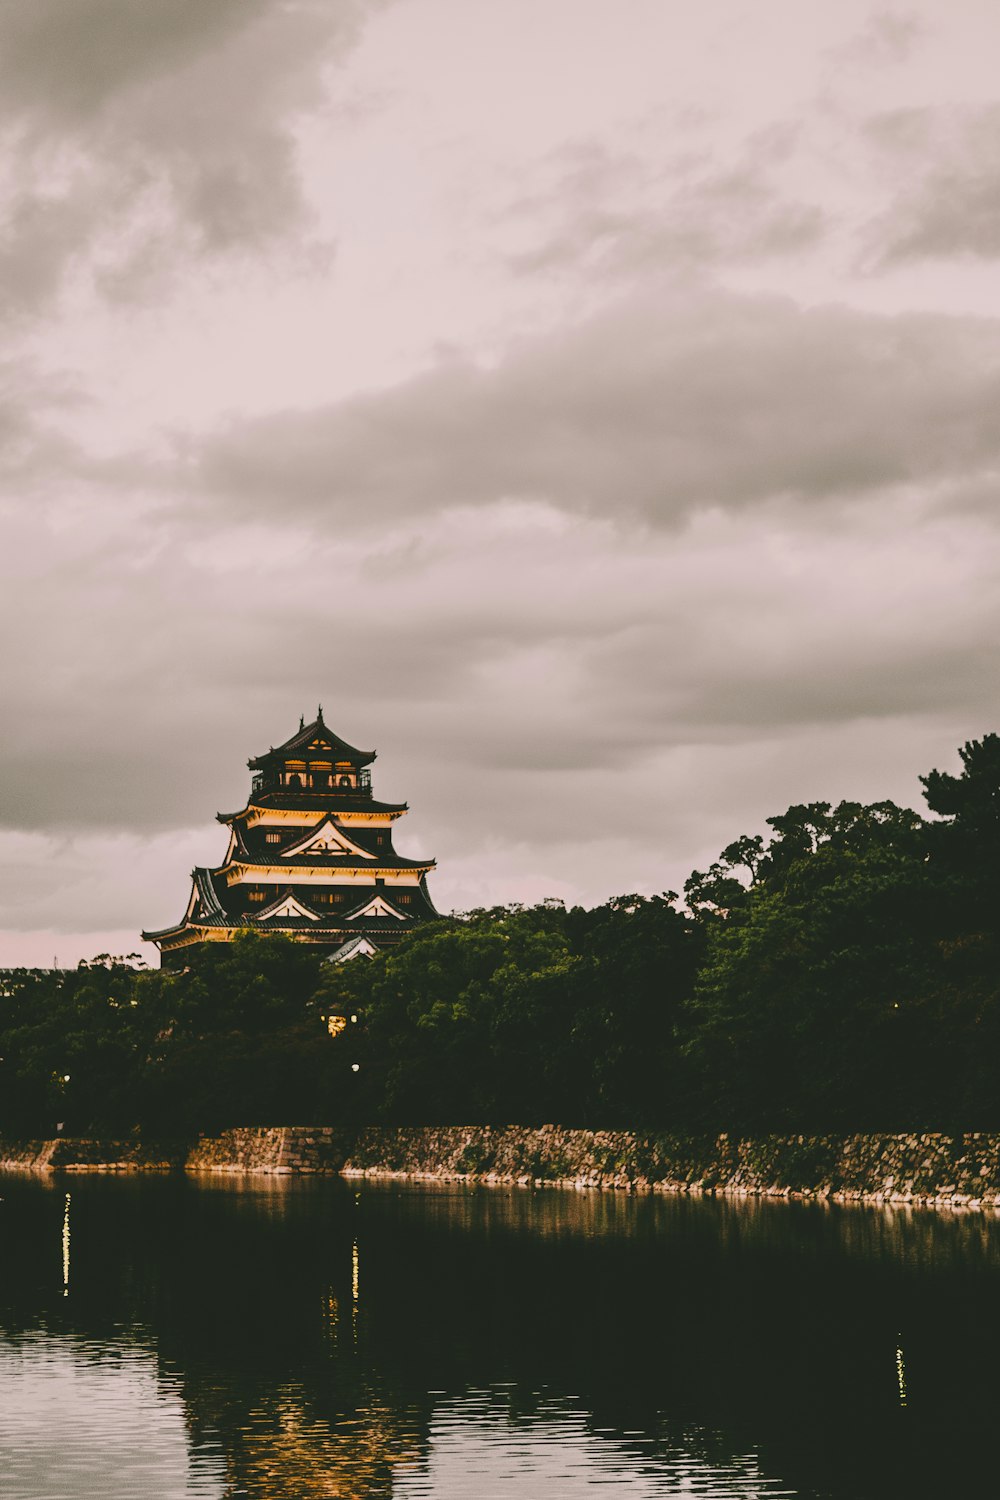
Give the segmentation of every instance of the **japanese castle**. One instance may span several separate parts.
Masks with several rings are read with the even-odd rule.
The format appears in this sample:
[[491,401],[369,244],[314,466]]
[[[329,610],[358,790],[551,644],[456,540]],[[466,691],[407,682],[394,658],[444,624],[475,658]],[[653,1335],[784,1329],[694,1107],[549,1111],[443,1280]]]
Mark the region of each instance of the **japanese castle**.
[[417,922],[437,915],[427,890],[426,877],[436,862],[408,859],[393,852],[392,824],[407,811],[407,803],[385,803],[373,799],[370,769],[376,752],[356,749],[325,726],[321,707],[313,724],[300,723],[298,732],[283,744],[248,762],[253,778],[249,801],[241,811],[216,816],[230,831],[229,847],[219,867],[194,869],[189,902],[183,919],[174,926],[141,934],[159,948],[163,968],[181,967],[199,944],[230,941],[242,929],[277,932],[314,945],[337,960],[370,954],[396,941]]

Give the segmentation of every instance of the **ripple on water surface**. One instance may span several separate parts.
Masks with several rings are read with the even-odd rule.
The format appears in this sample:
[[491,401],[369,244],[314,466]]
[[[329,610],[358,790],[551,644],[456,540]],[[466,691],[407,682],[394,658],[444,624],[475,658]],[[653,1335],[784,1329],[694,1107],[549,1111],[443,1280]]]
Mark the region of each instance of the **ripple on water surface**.
[[987,1434],[1000,1400],[1000,1374],[984,1333],[1000,1319],[1000,1227],[993,1220],[591,1194],[511,1192],[329,1182],[209,1183],[173,1181],[4,1182],[0,1216],[0,1497],[4,1500],[482,1500],[580,1500],[591,1494],[743,1500],[926,1500],[995,1490]]
[[63,1336],[34,1335],[0,1342],[0,1494],[7,1500],[205,1500],[225,1494],[223,1455],[191,1450],[181,1398],[159,1377],[155,1361],[148,1353],[126,1346],[88,1342]]
[[470,1500],[540,1500],[576,1500],[598,1489],[635,1500],[661,1500],[665,1497],[702,1497],[706,1500],[794,1500],[794,1492],[763,1476],[755,1454],[739,1455],[724,1463],[713,1462],[699,1451],[705,1440],[697,1433],[686,1434],[686,1443],[654,1438],[640,1432],[629,1434],[595,1430],[586,1413],[571,1399],[544,1401],[530,1419],[514,1419],[498,1392],[472,1392],[439,1405],[431,1422],[429,1451],[418,1471],[399,1473],[393,1494],[400,1500]]

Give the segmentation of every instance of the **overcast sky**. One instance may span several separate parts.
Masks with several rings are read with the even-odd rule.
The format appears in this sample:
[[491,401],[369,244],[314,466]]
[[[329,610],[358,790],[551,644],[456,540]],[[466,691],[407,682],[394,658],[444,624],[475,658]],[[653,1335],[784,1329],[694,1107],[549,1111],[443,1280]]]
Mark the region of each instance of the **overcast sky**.
[[227,843],[213,816],[246,801],[246,758],[285,738],[323,702],[328,722],[354,744],[377,747],[376,794],[412,805],[397,841],[403,853],[438,857],[432,891],[441,909],[554,896],[589,904],[624,891],[676,888],[726,843],[797,800],[888,797],[919,806],[919,772],[954,766],[959,743],[1000,727],[997,682],[1000,420],[1000,15],[994,0],[928,0],[891,9],[857,0],[502,0],[5,0],[0,17],[0,312],[3,322],[0,470],[3,743],[0,747],[0,965],[134,950],[139,929],[180,918],[192,865],[218,863]]

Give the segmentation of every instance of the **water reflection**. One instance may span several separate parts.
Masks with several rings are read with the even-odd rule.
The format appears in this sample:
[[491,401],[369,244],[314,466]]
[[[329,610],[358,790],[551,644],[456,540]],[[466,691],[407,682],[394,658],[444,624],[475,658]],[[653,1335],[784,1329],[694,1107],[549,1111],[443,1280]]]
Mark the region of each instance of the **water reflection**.
[[539,1496],[581,1495],[602,1484],[637,1500],[682,1496],[706,1497],[710,1500],[730,1500],[734,1497],[781,1497],[793,1493],[762,1473],[756,1454],[715,1457],[701,1435],[692,1432],[679,1439],[639,1432],[621,1435],[611,1430],[594,1431],[585,1411],[571,1398],[551,1399],[529,1418],[514,1418],[504,1391],[485,1391],[442,1402],[433,1416],[427,1457],[418,1468],[401,1473],[395,1493],[402,1500],[458,1500],[495,1494],[529,1500]]
[[70,1218],[71,1194],[67,1192],[64,1198],[64,1210],[62,1232],[63,1296],[68,1298],[69,1292],[70,1258]]
[[8,1500],[24,1497],[85,1497],[89,1500],[130,1500],[147,1495],[169,1500],[179,1497],[217,1497],[223,1495],[225,1467],[221,1452],[194,1454],[188,1442],[183,1401],[163,1384],[153,1354],[127,1343],[91,1343],[69,1336],[37,1335],[0,1341],[0,1493]]
[[985,1444],[1000,1390],[986,1337],[1000,1309],[1000,1229],[993,1219],[785,1204],[391,1185],[350,1186],[334,1181],[74,1180],[72,1196],[58,1184],[7,1178],[0,1210],[0,1381],[17,1396],[0,1404],[0,1492],[8,1500],[87,1496],[216,1497],[507,1496],[575,1500],[600,1485],[635,1496],[826,1497],[837,1500],[991,1491]]

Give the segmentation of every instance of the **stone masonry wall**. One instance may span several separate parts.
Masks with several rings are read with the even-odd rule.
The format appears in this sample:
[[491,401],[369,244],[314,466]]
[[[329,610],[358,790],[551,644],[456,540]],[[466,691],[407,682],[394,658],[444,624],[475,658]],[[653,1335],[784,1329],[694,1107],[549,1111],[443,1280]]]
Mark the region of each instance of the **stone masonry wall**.
[[0,1142],[0,1171],[148,1171],[186,1168],[190,1171],[280,1174],[339,1171],[354,1135],[332,1127],[279,1127],[248,1127],[229,1130],[215,1137],[200,1137],[196,1144],[143,1145],[135,1141],[91,1140],[67,1137],[20,1143]]
[[245,1127],[231,1129],[216,1137],[201,1137],[184,1161],[186,1170],[217,1172],[250,1172],[272,1174],[335,1172],[340,1171],[354,1134],[337,1127],[281,1127]]
[[560,1184],[580,1187],[771,1196],[798,1196],[876,1202],[930,1204],[945,1207],[1000,1208],[1000,1134],[855,1135],[850,1138],[794,1136],[739,1141],[725,1135],[703,1139],[609,1131],[578,1131],[549,1126],[536,1129],[506,1127],[368,1129],[361,1131],[343,1167],[344,1175],[425,1179],[471,1179],[487,1183]]
[[1000,1210],[1000,1134],[938,1134],[768,1137],[744,1142],[725,1136],[699,1138],[543,1127],[368,1128],[355,1133],[340,1127],[244,1127],[201,1139],[191,1148],[68,1139],[0,1144],[0,1170],[129,1171],[185,1167],[190,1171],[283,1174],[342,1171],[345,1176],[533,1185],[556,1184],[605,1189],[805,1197]]
[[100,1171],[105,1172],[170,1170],[180,1165],[184,1157],[184,1147],[141,1143],[137,1141],[107,1141],[59,1136],[53,1139],[25,1142],[0,1142],[0,1170],[43,1171]]

